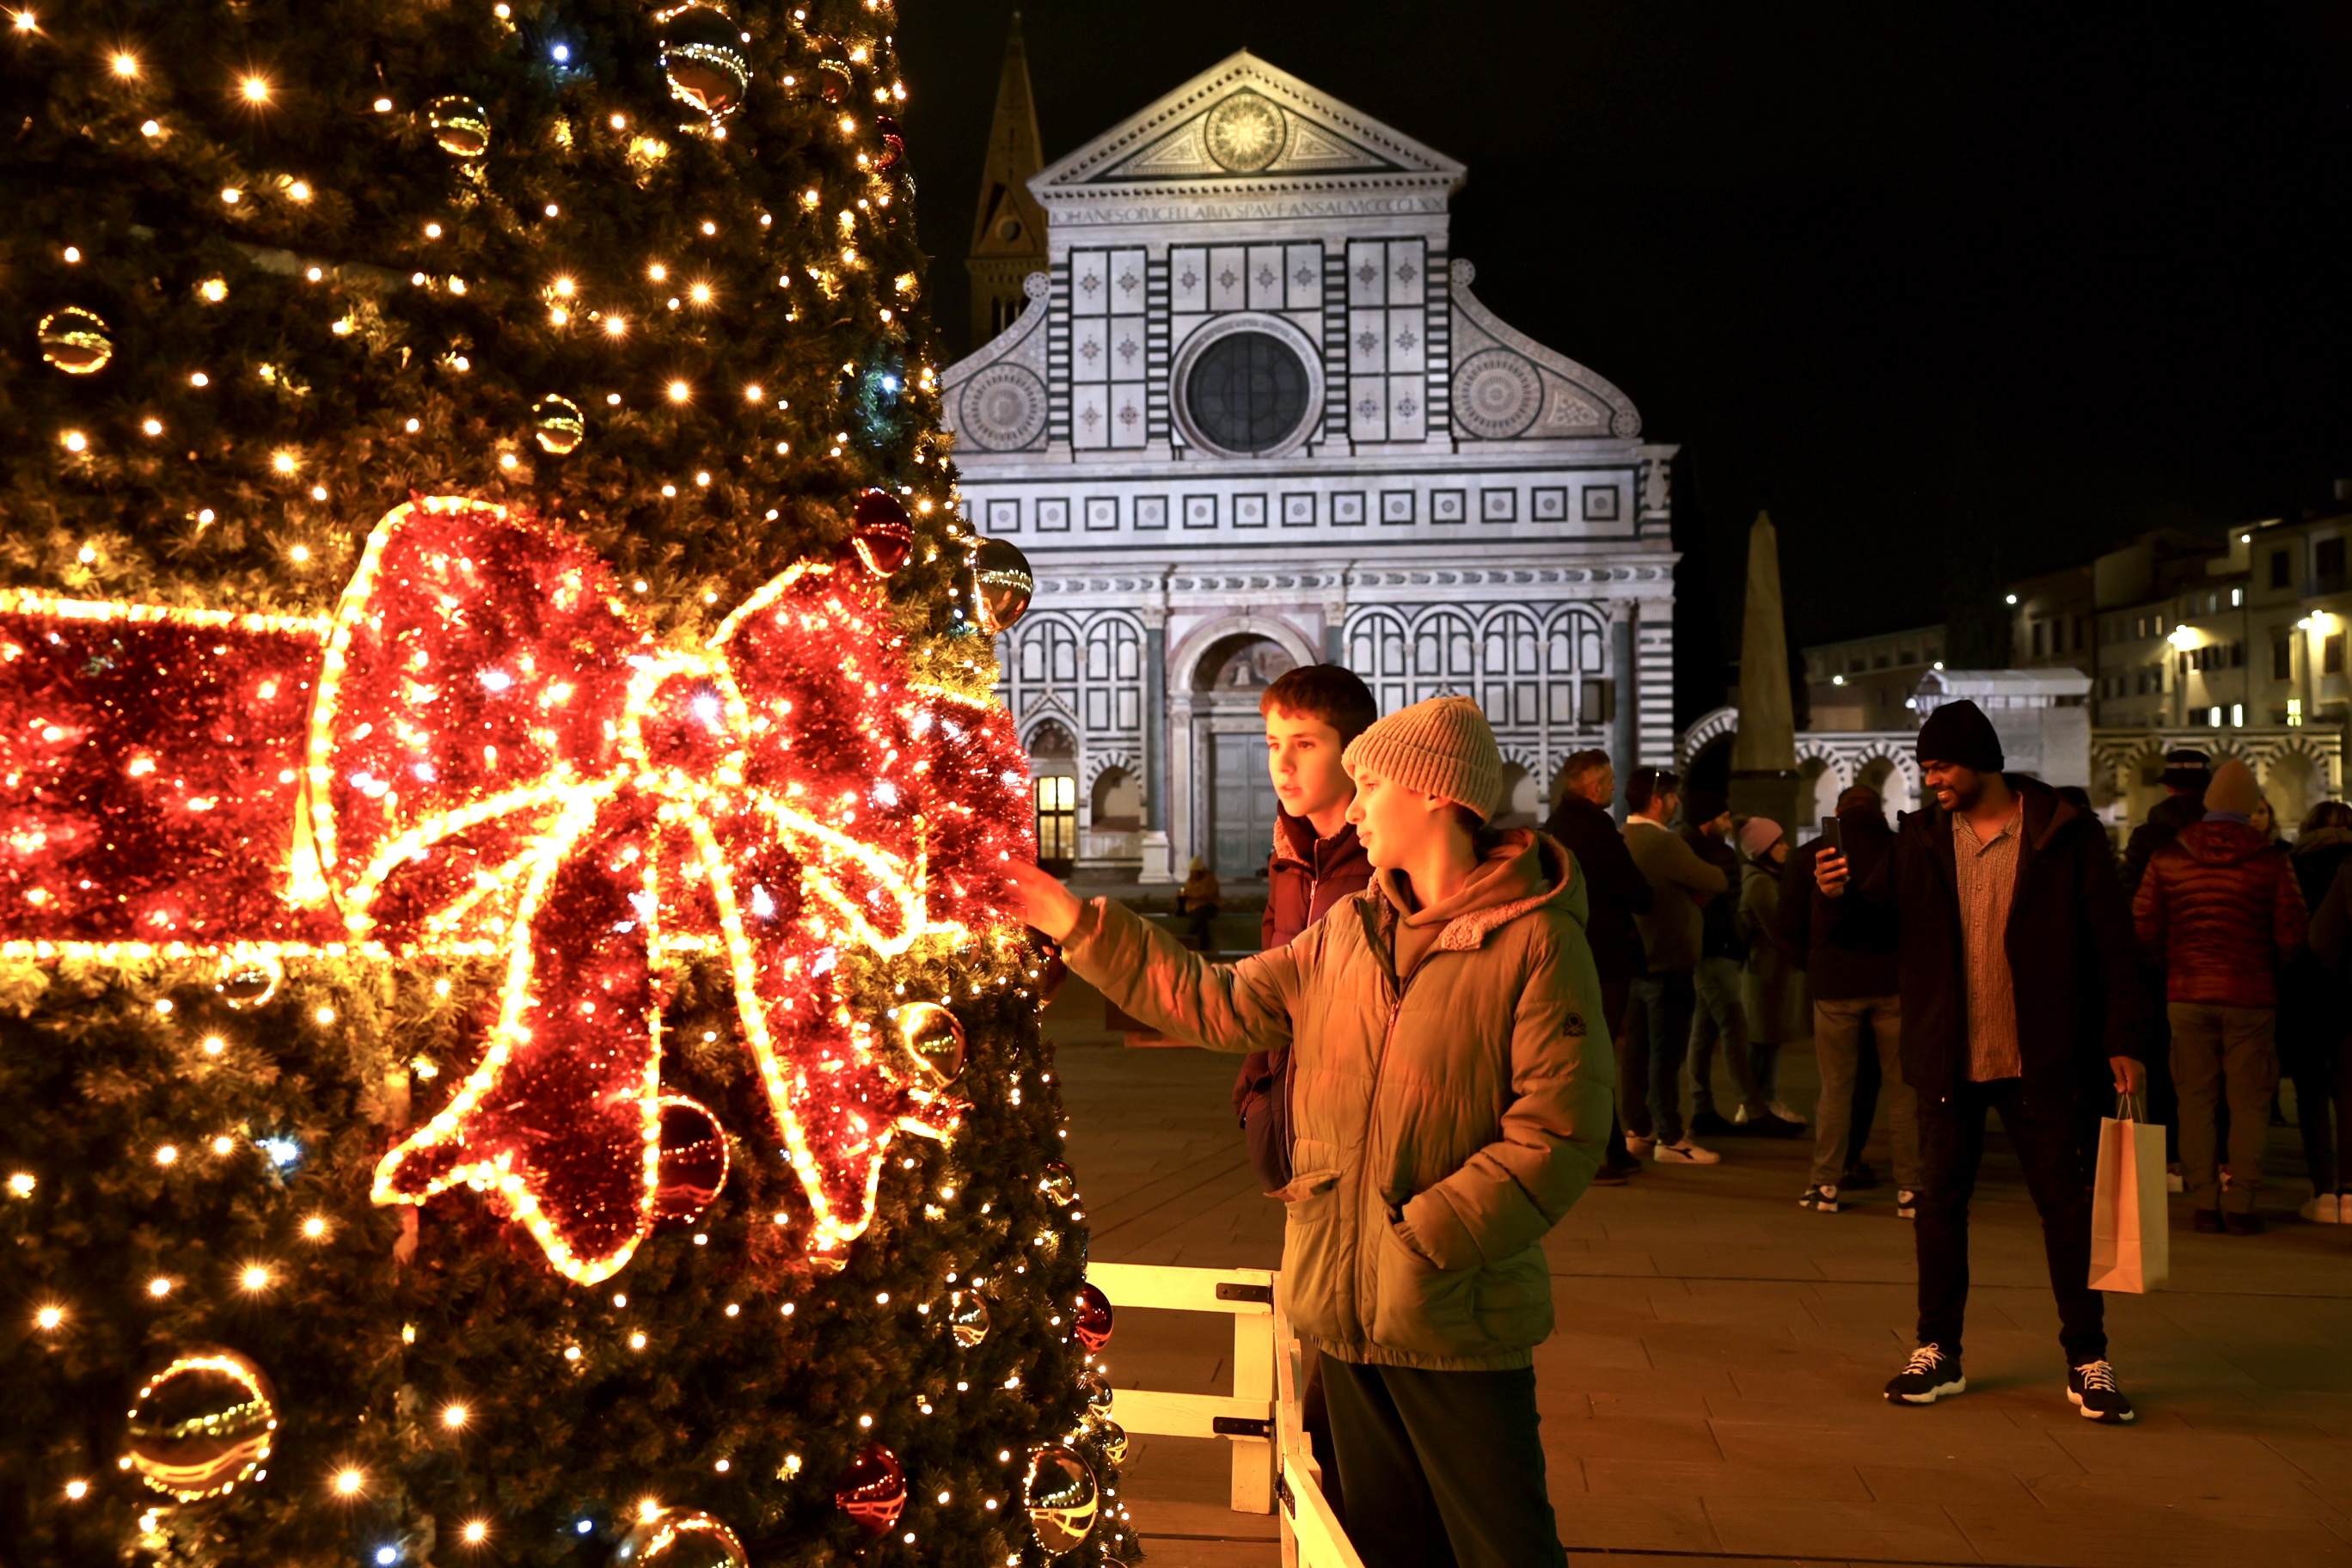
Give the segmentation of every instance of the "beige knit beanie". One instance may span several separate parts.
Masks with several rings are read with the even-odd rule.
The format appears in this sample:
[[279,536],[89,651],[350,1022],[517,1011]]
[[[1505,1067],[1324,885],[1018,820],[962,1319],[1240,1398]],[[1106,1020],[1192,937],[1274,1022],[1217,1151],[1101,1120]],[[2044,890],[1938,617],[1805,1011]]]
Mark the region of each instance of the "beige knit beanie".
[[1485,822],[1495,814],[1502,784],[1502,762],[1488,721],[1474,701],[1459,695],[1429,699],[1376,721],[1344,749],[1342,766],[1353,777],[1367,770],[1407,790],[1436,795],[1465,806]]
[[2231,758],[2214,769],[2202,803],[2208,812],[2221,811],[2250,816],[2260,800],[2260,792],[2251,768],[2240,759]]

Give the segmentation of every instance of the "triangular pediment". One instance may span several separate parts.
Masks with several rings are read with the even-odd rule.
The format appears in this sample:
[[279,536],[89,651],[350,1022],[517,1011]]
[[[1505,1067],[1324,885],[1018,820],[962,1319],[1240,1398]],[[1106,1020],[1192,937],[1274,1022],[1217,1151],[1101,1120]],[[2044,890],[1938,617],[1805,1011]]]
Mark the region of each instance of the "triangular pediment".
[[1299,180],[1430,183],[1450,191],[1462,178],[1463,165],[1243,50],[1175,89],[1034,177],[1029,187],[1042,199],[1091,193],[1212,184],[1228,191],[1238,182],[1284,183]]

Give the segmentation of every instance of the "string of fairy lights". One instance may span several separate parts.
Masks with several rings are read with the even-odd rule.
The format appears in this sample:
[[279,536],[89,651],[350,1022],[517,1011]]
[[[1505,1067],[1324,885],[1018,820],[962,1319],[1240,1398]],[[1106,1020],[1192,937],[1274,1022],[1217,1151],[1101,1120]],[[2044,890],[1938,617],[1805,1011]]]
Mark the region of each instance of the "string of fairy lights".
[[[872,262],[873,244],[899,216],[904,142],[892,113],[908,99],[904,81],[882,79],[889,40],[809,37],[799,41],[819,62],[772,73],[776,88],[820,97],[856,173],[834,205],[829,245],[818,257],[777,268],[761,247],[736,248],[715,216],[694,221],[677,242],[715,245],[717,254],[683,261],[667,244],[598,284],[603,260],[560,263],[534,282],[485,280],[444,258],[467,235],[477,250],[499,237],[493,213],[508,213],[505,249],[524,260],[563,247],[563,202],[528,203],[499,194],[485,171],[499,133],[479,100],[445,92],[409,105],[387,89],[369,100],[370,114],[421,126],[452,167],[449,209],[423,217],[381,264],[303,257],[304,220],[325,194],[311,176],[280,168],[231,174],[217,191],[236,246],[260,269],[296,276],[318,293],[331,336],[365,340],[373,348],[461,377],[480,368],[467,332],[440,327],[449,344],[436,351],[403,340],[396,290],[461,301],[487,288],[509,303],[518,282],[543,307],[542,331],[558,341],[582,333],[613,354],[642,342],[656,357],[684,345],[653,328],[660,319],[723,321],[733,332],[774,293],[787,325],[801,320],[800,294],[837,308]],[[643,183],[669,158],[675,135],[723,141],[754,79],[750,36],[719,5],[694,1],[656,12],[662,67],[677,106],[693,112],[671,130],[622,110],[558,119],[553,134],[567,153],[607,137]],[[281,500],[270,537],[294,569],[340,563],[350,540],[333,515],[302,509],[334,502],[346,481],[324,441],[273,437],[247,472]],[[108,69],[123,117],[138,116],[140,142],[159,156],[211,165],[234,153],[173,104],[173,82],[133,39],[109,45]],[[536,483],[533,458],[566,458],[591,439],[598,393],[555,386],[531,401],[526,426],[490,445],[485,479]],[[603,413],[734,406],[749,414],[789,411],[790,398],[769,398],[756,372],[716,396],[695,373],[656,374],[641,397],[624,385],[601,391]],[[169,447],[180,423],[162,405],[119,415],[131,427],[118,433],[88,417],[69,418],[52,433],[67,472],[89,471],[111,451]],[[98,374],[115,358],[114,328],[90,305],[70,302],[45,315],[36,333],[46,362],[75,377]],[[918,274],[904,270],[875,284],[885,301],[870,308],[877,345],[840,368],[897,394],[902,380],[885,362],[905,347],[900,318],[920,291]],[[293,89],[265,68],[234,69],[217,90],[252,117],[278,113]],[[792,456],[791,436],[752,425],[737,480],[773,482],[761,460]],[[249,374],[298,404],[311,389],[289,367],[267,361],[249,366]],[[651,487],[667,500],[708,490],[723,477],[702,465]],[[27,3],[8,13],[10,31],[26,46],[45,39],[44,6]],[[202,396],[235,380],[236,370],[200,365],[182,372],[185,395]],[[195,285],[202,304],[219,308],[231,299],[231,280],[213,274]],[[829,461],[855,460],[849,430],[835,429],[815,447]],[[951,488],[941,521],[950,537],[973,548]],[[820,182],[799,190],[796,204],[812,220],[829,205]],[[216,483],[237,469],[192,447],[188,458]],[[200,535],[220,521],[218,506],[197,506],[188,519]],[[936,394],[937,368],[916,365],[909,390]],[[112,543],[101,538],[85,544],[82,565],[102,565]],[[919,470],[945,460],[919,439],[908,459]],[[567,67],[572,47],[559,38],[547,45],[551,66]],[[56,253],[69,268],[85,261],[85,245],[68,242]],[[413,416],[398,422],[399,436],[425,437],[425,423]],[[772,211],[755,215],[761,239],[777,228]],[[510,32],[514,11],[501,3],[492,14]],[[921,496],[909,503],[927,517],[940,503]],[[434,331],[411,319],[409,336]],[[536,359],[561,345],[531,345]]]
[[[708,886],[748,1040],[814,1218],[806,1246],[832,1254],[870,1223],[890,1139],[807,1134],[813,1109],[845,1118],[857,1135],[877,1125],[844,1100],[814,1106],[806,1067],[791,1070],[772,1021],[790,1014],[840,1032],[800,1043],[834,1092],[853,1059],[887,1077],[887,1063],[912,1063],[919,1076],[854,1098],[860,1106],[899,1105],[896,1128],[945,1139],[957,1117],[946,1088],[961,1075],[968,1049],[951,987],[940,999],[905,998],[887,1011],[895,1050],[804,985],[780,999],[771,975],[803,978],[796,953],[773,963],[751,924],[775,916],[773,895],[745,873],[742,852],[730,852],[711,823],[725,820],[728,792],[765,789],[750,818],[751,858],[776,842],[791,843],[817,897],[803,900],[800,935],[814,938],[821,959],[862,948],[879,959],[973,954],[976,931],[990,923],[988,867],[1026,850],[1024,770],[1002,711],[936,688],[919,689],[891,660],[903,645],[877,614],[874,566],[840,579],[833,567],[803,564],[784,574],[720,623],[707,657],[663,654],[593,559],[503,508],[438,497],[397,509],[373,537],[337,615],[327,624],[291,618],[19,598],[0,672],[51,652],[70,668],[81,655],[43,625],[89,626],[119,640],[125,626],[217,637],[235,630],[270,653],[316,662],[308,681],[272,663],[262,683],[314,690],[302,748],[310,761],[268,787],[226,792],[265,809],[286,809],[289,778],[307,786],[278,858],[289,903],[341,910],[349,939],[341,951],[461,954],[499,951],[509,959],[502,1018],[466,1085],[378,1168],[377,1202],[417,1204],[462,1184],[498,1195],[561,1274],[593,1285],[624,1267],[636,1242],[666,1216],[691,1221],[726,1183],[724,1132],[700,1105],[660,1091],[658,1008],[646,1004],[636,1055],[586,1046],[538,1024],[525,1024],[538,952],[551,939],[532,924],[555,873],[620,789],[594,757],[573,758],[554,783],[506,787],[499,745],[527,780],[535,764],[514,729],[483,714],[504,705],[521,714],[522,733],[551,750],[561,738],[541,727],[553,708],[576,710],[634,788],[667,801],[688,830],[673,887]],[[619,1063],[633,1087],[639,1200],[622,1241],[584,1253],[550,1202],[558,1162],[480,1126],[482,1104],[520,1093],[542,1115],[546,1088],[511,1076],[517,1052],[555,1057],[555,1076],[583,1060]],[[207,1413],[176,1433],[245,1431],[192,1468],[179,1445],[135,1441],[124,1458],[182,1502],[225,1494],[262,1469],[277,1426],[259,1369],[226,1352],[178,1360],[150,1381]],[[1087,1462],[1066,1446],[1032,1454],[1025,1490],[1034,1531],[1047,1544],[1084,1540],[1101,1502]],[[529,619],[538,641],[515,637],[507,591],[600,620],[614,647],[630,655],[602,702],[559,655],[589,640],[580,623],[541,615]],[[223,959],[221,989],[235,1005],[268,999],[296,952],[325,951],[312,943],[235,943]],[[707,931],[663,934],[656,918],[678,895],[663,891],[660,854],[635,856],[645,873],[630,906],[647,918],[639,947],[624,956],[640,971],[667,945],[708,944]],[[469,833],[501,825],[507,842],[466,842],[455,879],[444,879],[404,916],[386,908],[402,875],[433,867],[434,850]],[[430,641],[408,634],[435,617],[454,571],[464,575],[478,644],[425,651]],[[117,958],[155,943],[67,943],[24,933],[52,915],[37,872],[9,941],[51,955],[67,950]],[[858,561],[894,564],[905,558],[903,515],[869,498]],[[1042,983],[1045,969],[1025,942],[1000,935],[994,973],[971,977],[973,995],[1022,980]],[[905,1488],[894,1493],[873,1476],[844,1484],[841,1506],[857,1520],[895,1527]],[[949,1321],[960,1343],[987,1333],[984,1280],[951,1273]],[[422,1184],[403,1184],[410,1156],[475,1141],[479,1157],[445,1165]],[[671,1162],[665,1121],[674,1111],[699,1124],[680,1148],[718,1152],[718,1170],[697,1173],[690,1157]],[[67,721],[35,732],[53,770],[89,730]],[[562,1117],[564,1158],[611,1159],[583,1138],[578,1117]],[[1067,1169],[1055,1167],[1039,1190],[1080,1220]],[[1087,1434],[1108,1455],[1124,1447],[1099,1399]],[[482,694],[493,708],[459,717],[443,703],[446,689]],[[389,736],[400,752],[354,752],[342,737]],[[274,1273],[268,1263],[243,1265],[240,1285],[266,1290]],[[262,1140],[272,1161],[299,1159],[299,1144]],[[121,771],[142,779],[159,772],[135,749]],[[709,731],[715,754],[699,754],[677,735]],[[131,1414],[133,1436],[162,1426],[142,1405]],[[337,1471],[344,1495],[366,1485],[365,1472]],[[380,776],[407,775],[407,796],[376,786]],[[61,1328],[66,1310],[41,1309],[44,1331]],[[18,839],[19,853],[49,847],[46,833]],[[893,850],[871,840],[877,829],[901,829]],[[462,1402],[445,1407],[450,1429],[467,1418]],[[784,672],[784,685],[757,679],[764,665]],[[10,1189],[29,1197],[35,1178],[19,1173]],[[306,1239],[327,1234],[322,1216],[305,1222]],[[845,1191],[855,1194],[855,1215],[834,1207]],[[805,981],[821,979],[830,962],[805,965]],[[945,1218],[949,1185],[926,1217]],[[160,1165],[181,1158],[175,1145],[157,1149]],[[160,1274],[150,1289],[159,1299],[174,1282]],[[238,1147],[228,1134],[215,1140],[215,1155]],[[1032,1245],[1055,1247],[1058,1238],[1040,1230]],[[845,1180],[845,1168],[864,1155],[864,1171]]]
[[[201,202],[247,268],[211,266],[163,303],[204,321],[280,299],[291,348],[184,363],[132,396],[87,401],[51,431],[58,474],[96,487],[112,462],[171,458],[228,397],[267,392],[277,429],[210,435],[186,520],[193,538],[273,508],[263,532],[289,579],[350,580],[334,616],[283,616],[14,591],[0,599],[0,705],[43,717],[0,728],[7,792],[88,805],[142,833],[92,833],[57,811],[0,856],[0,956],[205,972],[231,1008],[268,1001],[291,963],[478,959],[504,963],[499,1016],[478,1060],[378,1168],[373,1198],[410,1211],[456,1186],[479,1192],[578,1287],[608,1281],[656,1223],[691,1228],[729,1184],[730,1133],[704,1106],[662,1089],[659,973],[673,957],[712,955],[724,970],[800,1201],[773,1216],[821,1274],[871,1225],[897,1138],[952,1139],[968,1045],[956,1006],[1003,991],[1036,1000],[1054,966],[1004,927],[990,868],[1027,847],[1026,765],[988,693],[988,639],[1023,614],[1034,584],[1018,552],[962,524],[940,447],[919,435],[906,459],[940,479],[864,494],[841,560],[793,568],[735,610],[699,648],[659,645],[631,604],[722,601],[721,584],[625,584],[539,531],[503,563],[540,606],[606,619],[601,647],[628,670],[596,688],[552,646],[436,649],[427,668],[408,644],[359,659],[352,634],[414,584],[480,565],[507,512],[469,500],[419,500],[356,542],[346,447],[439,437],[420,412],[385,411],[369,429],[311,433],[296,417],[320,375],[298,340],[341,341],[453,393],[495,367],[459,322],[469,309],[613,364],[533,395],[524,420],[484,447],[480,483],[542,484],[614,422],[698,419],[723,431],[734,472],[705,458],[641,485],[669,502],[734,484],[812,489],[803,463],[860,463],[853,414],[796,422],[778,369],[667,368],[678,343],[758,318],[866,333],[837,375],[887,396],[937,395],[934,366],[900,367],[920,278],[883,265],[908,213],[888,37],[794,39],[811,61],[768,72],[772,85],[824,104],[819,124],[850,165],[733,223],[715,211],[622,258],[562,257],[584,205],[491,178],[499,118],[467,93],[377,91],[363,114],[445,161],[446,195],[366,261],[322,255],[318,216],[350,201],[309,169],[254,166],[184,101],[213,91],[258,126],[304,102],[304,85],[264,62],[200,83],[187,61],[122,33],[107,44],[101,115],[161,171],[209,181]],[[149,1369],[126,1415],[120,1468],[169,1500],[139,1517],[147,1548],[169,1544],[174,1512],[229,1496],[285,1467],[277,1391],[252,1358],[205,1346]],[[557,115],[547,132],[567,154],[608,153],[645,189],[696,139],[721,144],[756,79],[754,38],[719,4],[654,11],[662,74],[683,120],[617,107]],[[1124,1457],[1099,1357],[1110,1312],[1097,1292],[1048,1321],[1086,1345],[1086,1421],[1055,1441],[1001,1450],[982,1512],[1024,1510],[1035,1544],[1057,1555],[1127,1516],[1094,1467]],[[190,679],[226,723],[173,737],[142,707],[154,743],[121,754],[121,688],[75,688],[93,637],[147,676]],[[40,359],[69,386],[106,387],[142,358],[98,293],[56,302],[34,325]],[[642,1498],[614,1563],[746,1562],[741,1540],[710,1513]],[[173,1180],[300,1167],[308,1151],[289,1131],[241,1125],[144,1152]],[[990,1297],[1062,1246],[1045,1225],[1001,1268],[954,1267],[916,1313],[969,1350],[991,1332]],[[947,655],[908,647],[877,584],[943,547],[962,552]],[[898,1534],[917,1488],[876,1434],[835,1488],[835,1504],[873,1536]],[[160,1268],[143,1287],[153,1303],[217,1288],[258,1300],[287,1288],[288,1260],[257,1246],[218,1283]],[[569,1148],[539,1145],[495,1112],[516,1096],[617,1111],[565,1119]],[[851,963],[903,969],[884,1018],[855,1017],[835,987]],[[51,249],[66,293],[121,240],[98,226]],[[567,1339],[565,1368],[649,1353],[652,1335],[624,1324],[609,1343]],[[580,45],[499,3],[490,16],[567,71]],[[626,1203],[566,1197],[566,1163],[625,1170]],[[325,1492],[353,1506],[390,1485],[362,1462],[328,1462]],[[125,543],[92,530],[66,573],[102,583]],[[61,1337],[98,1304],[42,1299],[34,1331]],[[109,837],[215,855],[108,865]],[[430,1421],[450,1441],[480,1424],[476,1403],[453,1393]],[[190,1019],[203,1058],[246,1060],[234,1030]],[[1074,1225],[1084,1220],[1067,1170],[1051,1166],[1037,1190]],[[326,1247],[337,1220],[305,1212],[280,1246]],[[952,1177],[921,1196],[924,1219],[944,1222],[969,1189]],[[19,46],[45,45],[44,4],[4,13]],[[484,1548],[499,1526],[477,1514],[441,1538]],[[545,954],[562,949],[572,994],[541,994]],[[443,1070],[423,1051],[408,1061],[399,1100]],[[383,553],[408,529],[418,546],[384,582]],[[35,1205],[44,1178],[18,1170],[5,1195]],[[87,1474],[63,1482],[64,1501],[83,1504],[100,1485]],[[915,1394],[921,1417],[948,1407],[944,1386]],[[386,1540],[367,1559],[393,1568],[411,1548]]]

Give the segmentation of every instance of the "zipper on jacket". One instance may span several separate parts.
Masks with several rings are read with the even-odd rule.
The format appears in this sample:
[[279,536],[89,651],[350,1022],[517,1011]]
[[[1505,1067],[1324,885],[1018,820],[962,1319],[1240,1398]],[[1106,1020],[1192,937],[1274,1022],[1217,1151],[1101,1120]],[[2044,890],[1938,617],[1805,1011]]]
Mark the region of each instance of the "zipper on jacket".
[[[1368,1101],[1363,1160],[1360,1164],[1355,1210],[1360,1216],[1362,1188],[1369,1180],[1370,1162],[1377,1151],[1376,1132],[1380,1089],[1386,1061],[1401,1021],[1402,1003],[1412,979],[1437,952],[1427,952],[1412,974],[1399,980],[1395,974],[1395,947],[1391,941],[1389,954],[1390,970],[1386,978],[1393,988],[1388,1022],[1375,1062]],[[1362,1314],[1363,1300],[1360,1291],[1358,1305],[1367,1344],[1370,1340],[1372,1323]],[[1360,1237],[1360,1249],[1370,1238]],[[1375,1242],[1370,1247],[1377,1258]]]

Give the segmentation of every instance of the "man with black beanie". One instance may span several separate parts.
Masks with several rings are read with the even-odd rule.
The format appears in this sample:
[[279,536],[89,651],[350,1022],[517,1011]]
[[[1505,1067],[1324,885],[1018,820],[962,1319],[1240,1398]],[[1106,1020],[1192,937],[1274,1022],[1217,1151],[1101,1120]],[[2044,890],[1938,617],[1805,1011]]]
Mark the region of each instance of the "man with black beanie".
[[1962,700],[1937,706],[1921,727],[1916,753],[1935,807],[1905,816],[1892,850],[1857,884],[1843,856],[1825,853],[1815,860],[1816,885],[1826,899],[1845,900],[1839,924],[1893,930],[1899,950],[1903,1078],[1918,1094],[1923,1173],[1916,1215],[1918,1348],[1885,1390],[1890,1403],[1923,1405],[1965,1391],[1960,1342],[1969,1282],[1967,1219],[1990,1110],[1998,1110],[2040,1216],[2068,1369],[2068,1397],[2084,1417],[2111,1426],[2135,1419],[2106,1358],[2103,1298],[2089,1287],[2092,1194],[2098,1121],[2109,1092],[2137,1094],[2144,1085],[2145,996],[2136,973],[2130,922],[2101,825],[2034,778],[2004,773],[2000,738],[1977,705]]

